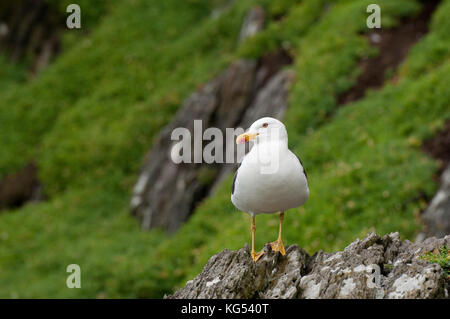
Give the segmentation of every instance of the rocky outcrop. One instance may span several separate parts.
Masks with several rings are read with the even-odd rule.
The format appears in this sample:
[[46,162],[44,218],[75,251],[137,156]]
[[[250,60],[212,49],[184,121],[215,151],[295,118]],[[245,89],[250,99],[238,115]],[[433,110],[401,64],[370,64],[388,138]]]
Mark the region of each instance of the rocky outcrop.
[[422,220],[424,221],[425,227],[424,237],[435,236],[439,238],[450,234],[450,164],[444,171],[441,177],[441,184],[439,189],[432,200],[425,212],[422,216]]
[[[138,180],[134,188],[131,203],[131,213],[139,218],[143,229],[149,229],[153,227],[161,227],[171,232],[175,231],[188,217],[199,201],[212,192],[219,183],[236,167],[235,162],[239,162],[234,145],[235,135],[226,134],[226,128],[248,128],[253,121],[265,115],[281,119],[287,107],[287,94],[292,78],[292,74],[282,70],[282,66],[292,62],[290,58],[283,50],[270,53],[258,60],[239,60],[233,63],[221,74],[187,98],[171,122],[157,136],[143,166]],[[171,151],[176,142],[171,140],[171,134],[175,128],[186,128],[194,137],[194,120],[201,120],[202,132],[211,126],[220,129],[224,138],[223,145],[223,155],[230,151],[232,145],[234,163],[212,163],[185,163],[175,164],[170,157]],[[261,19],[261,9],[257,8],[255,12],[247,17],[243,30],[254,23],[253,19]],[[202,150],[209,141],[200,141]],[[197,149],[193,147],[192,160]],[[250,35],[243,31],[246,37]],[[261,20],[258,25],[262,26]]]
[[442,129],[436,132],[432,137],[425,140],[421,149],[435,159],[438,165],[438,171],[435,177],[438,186],[438,190],[430,202],[426,210],[422,213],[421,218],[424,225],[422,232],[417,236],[416,241],[419,241],[431,236],[440,237],[450,234],[450,120],[447,120]]
[[438,264],[430,263],[421,258],[425,253],[445,245],[450,245],[450,236],[440,239],[430,238],[417,245],[407,240],[401,242],[398,233],[392,233],[381,237],[374,233],[370,233],[363,240],[357,239],[343,250],[335,253],[327,253],[320,251],[310,257],[302,248],[294,244],[287,247],[285,256],[271,251],[270,245],[266,244],[264,256],[256,263],[251,259],[248,245],[237,251],[225,250],[211,257],[201,273],[182,288],[166,298],[284,298],[288,299],[301,298],[383,298],[391,299],[404,298],[448,298],[448,279]]

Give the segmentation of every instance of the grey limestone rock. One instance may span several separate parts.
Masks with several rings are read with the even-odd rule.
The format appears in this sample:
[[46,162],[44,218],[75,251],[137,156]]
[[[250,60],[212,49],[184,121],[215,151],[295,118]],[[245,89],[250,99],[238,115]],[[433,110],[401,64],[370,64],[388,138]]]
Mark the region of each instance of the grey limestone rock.
[[200,274],[168,298],[283,298],[287,299],[308,298],[336,298],[340,299],[355,298],[385,298],[389,299],[408,298],[448,298],[448,279],[439,265],[425,261],[421,258],[425,253],[450,243],[450,235],[440,239],[430,238],[420,243],[413,243],[407,240],[401,241],[398,233],[392,233],[381,237],[373,232],[364,238],[355,240],[342,251],[331,253],[320,251],[311,256],[297,245],[291,245],[286,248],[286,257],[271,251],[270,245],[266,245],[263,257],[255,263],[251,258],[248,245],[237,251],[225,250],[211,258]]
[[422,217],[425,224],[425,237],[433,236],[440,237],[450,234],[450,164],[444,171],[441,177],[441,184],[438,190],[427,209]]

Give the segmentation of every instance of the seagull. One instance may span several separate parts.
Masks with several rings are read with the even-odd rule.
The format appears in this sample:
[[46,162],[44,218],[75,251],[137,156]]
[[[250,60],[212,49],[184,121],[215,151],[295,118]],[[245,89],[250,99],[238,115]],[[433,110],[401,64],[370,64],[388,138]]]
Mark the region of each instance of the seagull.
[[282,241],[282,224],[286,210],[304,205],[309,195],[307,175],[300,160],[293,152],[288,149],[288,137],[285,125],[277,119],[269,117],[264,117],[254,122],[247,131],[236,138],[236,144],[241,144],[253,141],[254,145],[249,152],[243,159],[241,164],[235,174],[231,191],[231,200],[235,207],[251,215],[252,250],[250,255],[255,262],[263,255],[264,251],[256,253],[254,245],[256,228],[255,216],[259,214],[270,214],[279,213],[279,235],[277,240],[271,243],[272,251],[279,251],[284,257],[285,251]]

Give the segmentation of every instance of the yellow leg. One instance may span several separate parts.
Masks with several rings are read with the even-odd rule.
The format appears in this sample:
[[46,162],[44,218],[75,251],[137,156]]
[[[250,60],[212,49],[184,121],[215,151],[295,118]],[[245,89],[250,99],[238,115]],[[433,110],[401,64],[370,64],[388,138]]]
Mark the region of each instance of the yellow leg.
[[284,217],[284,212],[281,212],[279,216],[279,235],[277,241],[271,243],[271,247],[273,251],[279,251],[284,257],[285,253],[286,255],[284,246],[282,242],[282,224]]
[[252,234],[252,245],[251,256],[255,263],[264,253],[264,251],[261,251],[257,253],[255,253],[255,247],[254,249],[255,243],[255,230],[256,232],[255,218],[253,215],[252,218],[251,230]]

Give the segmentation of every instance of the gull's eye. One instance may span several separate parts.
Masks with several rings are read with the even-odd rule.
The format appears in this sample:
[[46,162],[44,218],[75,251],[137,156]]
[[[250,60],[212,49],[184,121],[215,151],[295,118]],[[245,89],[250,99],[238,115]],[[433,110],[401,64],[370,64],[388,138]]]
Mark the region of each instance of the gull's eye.
[[268,123],[264,123],[262,126],[263,128],[267,128],[268,127]]

